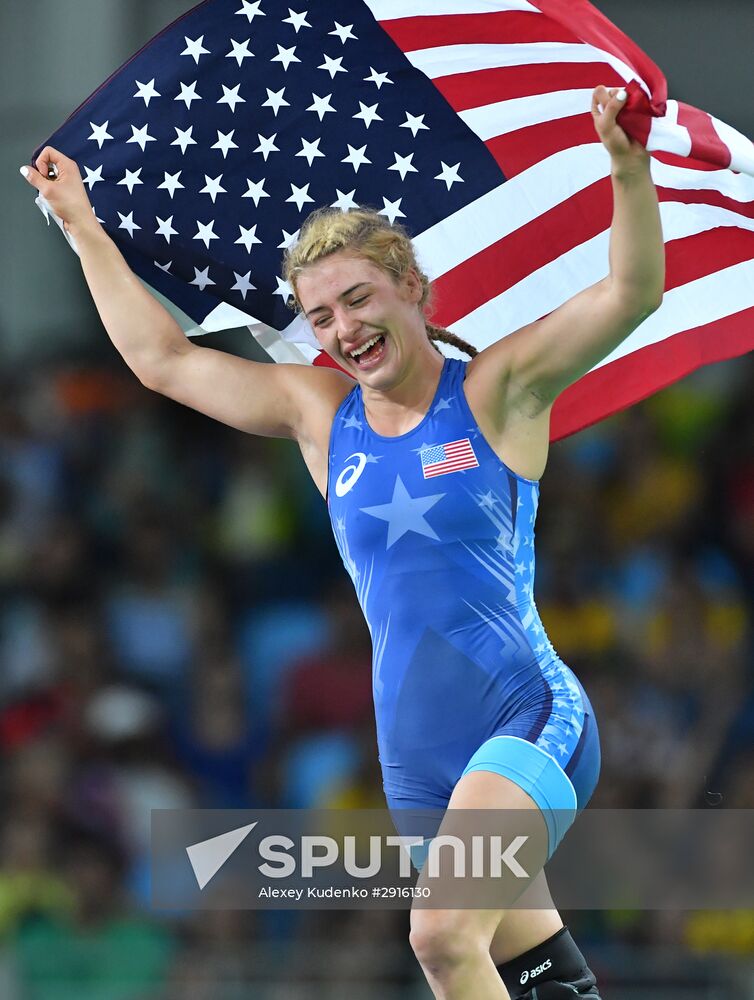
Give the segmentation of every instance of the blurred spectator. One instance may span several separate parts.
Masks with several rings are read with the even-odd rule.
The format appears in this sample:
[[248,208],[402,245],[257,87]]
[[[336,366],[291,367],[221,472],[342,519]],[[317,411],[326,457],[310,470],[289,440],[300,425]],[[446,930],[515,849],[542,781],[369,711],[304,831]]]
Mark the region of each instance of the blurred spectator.
[[64,873],[74,902],[69,916],[44,916],[21,927],[16,938],[18,977],[24,997],[30,1000],[144,1000],[157,995],[164,982],[174,945],[170,934],[152,921],[130,914],[124,903],[120,886],[124,871],[124,859],[111,842],[77,833],[64,844]]

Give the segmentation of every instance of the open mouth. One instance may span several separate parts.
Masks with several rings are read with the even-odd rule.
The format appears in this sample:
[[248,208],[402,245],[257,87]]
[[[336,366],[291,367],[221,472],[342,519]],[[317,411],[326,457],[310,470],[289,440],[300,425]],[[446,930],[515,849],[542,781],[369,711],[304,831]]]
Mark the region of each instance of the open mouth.
[[384,353],[385,343],[385,339],[383,335],[376,335],[359,348],[356,352],[349,353],[349,357],[360,368],[368,367],[378,362]]

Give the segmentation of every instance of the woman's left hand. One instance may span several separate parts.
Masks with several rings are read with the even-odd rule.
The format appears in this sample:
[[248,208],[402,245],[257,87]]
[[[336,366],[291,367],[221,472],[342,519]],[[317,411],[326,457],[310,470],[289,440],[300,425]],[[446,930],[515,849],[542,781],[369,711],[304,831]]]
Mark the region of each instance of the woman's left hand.
[[617,116],[626,103],[626,91],[621,88],[608,88],[604,86],[597,86],[593,92],[591,109],[595,128],[600,139],[610,154],[614,167],[636,167],[647,163],[649,156],[645,147],[639,142],[629,136],[617,122]]

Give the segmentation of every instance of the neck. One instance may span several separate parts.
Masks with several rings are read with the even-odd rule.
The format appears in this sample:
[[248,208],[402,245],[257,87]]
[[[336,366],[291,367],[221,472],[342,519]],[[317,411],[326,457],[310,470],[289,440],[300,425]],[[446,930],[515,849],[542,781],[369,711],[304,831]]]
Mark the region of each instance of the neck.
[[419,424],[426,414],[437,390],[445,358],[427,341],[427,351],[416,352],[399,381],[388,389],[376,389],[366,385],[361,386],[365,412],[370,425],[375,432],[390,435],[405,434]]

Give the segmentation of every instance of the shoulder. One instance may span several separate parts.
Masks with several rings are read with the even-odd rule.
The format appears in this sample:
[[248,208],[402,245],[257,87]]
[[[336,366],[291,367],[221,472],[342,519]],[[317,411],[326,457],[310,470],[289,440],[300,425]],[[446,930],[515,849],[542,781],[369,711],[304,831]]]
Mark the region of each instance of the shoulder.
[[311,437],[316,434],[316,430],[324,419],[329,424],[340,405],[357,384],[354,380],[341,371],[329,367],[291,364],[276,366],[285,370],[285,378],[291,382],[295,404],[296,429],[300,436]]

